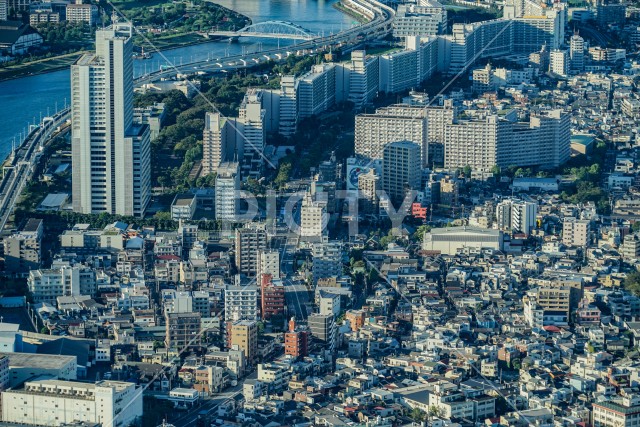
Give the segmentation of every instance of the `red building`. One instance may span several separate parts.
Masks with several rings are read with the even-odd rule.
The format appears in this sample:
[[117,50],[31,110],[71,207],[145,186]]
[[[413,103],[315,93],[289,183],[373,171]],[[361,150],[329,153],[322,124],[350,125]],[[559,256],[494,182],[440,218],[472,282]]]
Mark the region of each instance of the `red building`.
[[308,354],[308,333],[306,330],[302,330],[296,327],[295,320],[292,318],[289,323],[289,331],[285,333],[285,354],[290,355],[296,358],[303,357]]
[[427,218],[427,207],[423,207],[421,203],[417,202],[413,202],[415,203],[412,203],[411,211],[411,215],[415,218],[419,219],[423,219],[423,220]]
[[273,283],[271,275],[267,274],[263,274],[261,280],[261,312],[263,320],[269,320],[272,316],[284,314],[285,300],[285,291],[282,282]]

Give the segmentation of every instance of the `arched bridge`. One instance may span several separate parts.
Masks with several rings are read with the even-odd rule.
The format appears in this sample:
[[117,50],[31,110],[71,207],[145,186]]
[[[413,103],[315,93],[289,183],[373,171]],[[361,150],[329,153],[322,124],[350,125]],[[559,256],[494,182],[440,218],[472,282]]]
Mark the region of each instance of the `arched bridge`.
[[208,33],[208,37],[226,37],[233,38],[244,37],[267,38],[278,38],[287,39],[310,40],[318,36],[312,33],[308,30],[294,23],[282,21],[266,21],[253,24],[236,31],[216,31]]

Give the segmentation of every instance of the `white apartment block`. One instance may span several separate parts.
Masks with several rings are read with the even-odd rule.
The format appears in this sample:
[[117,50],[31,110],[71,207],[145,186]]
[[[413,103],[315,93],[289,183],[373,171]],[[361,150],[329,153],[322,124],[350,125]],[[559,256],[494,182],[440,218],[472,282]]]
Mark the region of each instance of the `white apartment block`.
[[355,154],[370,159],[382,159],[384,147],[390,142],[403,141],[410,141],[419,145],[421,154],[421,166],[426,167],[428,158],[428,144],[427,140],[428,132],[427,120],[423,108],[399,105],[378,109],[375,114],[361,114],[356,116],[355,131]]
[[634,393],[619,399],[608,401],[593,403],[593,427],[632,427],[638,425],[640,418],[640,396]]
[[562,241],[566,246],[585,247],[590,243],[591,220],[581,220],[574,218],[564,218],[563,225]]
[[319,279],[330,278],[334,278],[342,275],[343,270],[342,259],[342,241],[329,241],[326,237],[323,241],[314,243],[312,246],[313,264],[312,269],[313,282],[317,284]]
[[508,199],[501,202],[496,206],[496,214],[498,229],[508,232],[514,231],[529,235],[536,225],[537,206],[536,203],[519,200]]
[[559,50],[557,49],[550,52],[550,67],[549,71],[559,76],[565,77],[568,76],[570,68],[570,62],[569,53],[565,50]]
[[239,208],[238,199],[240,187],[240,179],[239,164],[235,162],[226,162],[219,165],[217,174],[215,188],[215,216],[216,220],[225,221],[235,221],[237,217]]
[[283,76],[281,79],[281,86],[279,104],[279,132],[284,136],[290,136],[295,133],[298,119],[297,98],[297,82],[294,76]]
[[263,93],[261,90],[250,88],[245,95],[239,109],[239,116],[237,121],[239,125],[238,131],[241,131],[242,137],[238,139],[239,145],[243,149],[238,151],[238,156],[242,155],[242,176],[245,178],[250,176],[257,179],[261,177],[264,155],[263,153],[266,139],[265,124],[265,111],[262,106]]
[[95,271],[89,267],[62,265],[50,269],[30,270],[27,282],[28,288],[36,303],[45,302],[56,305],[56,297],[63,296],[95,295],[97,285]]
[[445,137],[444,146],[445,154],[444,165],[449,168],[462,168],[468,165],[475,170],[489,172],[495,166],[504,167],[513,166],[530,166],[557,167],[568,160],[570,152],[570,116],[561,110],[552,110],[530,117],[530,123],[515,122],[515,114],[506,118],[490,115],[482,119],[470,120],[459,120],[445,126]]
[[258,254],[266,249],[268,244],[267,233],[264,224],[252,223],[244,227],[236,229],[235,234],[235,264],[239,273],[244,274],[249,277],[257,277]]
[[420,37],[406,37],[406,49],[401,51],[391,53],[380,56],[379,63],[379,88],[380,92],[394,93],[418,87],[422,82],[432,76],[440,65],[438,57],[438,50],[439,42],[435,37],[431,37],[429,40],[422,42]]
[[270,275],[274,279],[280,279],[280,254],[278,250],[265,249],[258,251],[257,266],[257,277],[260,278],[263,274]]
[[236,130],[238,125],[235,119],[226,118],[217,112],[207,112],[205,118],[205,128],[203,132],[203,162],[202,160],[203,175],[207,175],[213,173],[217,173],[221,163],[231,161],[236,153],[237,139],[240,137]]
[[313,66],[310,72],[302,76],[298,81],[297,95],[298,107],[298,116],[300,119],[320,114],[335,104],[336,88],[336,66],[333,64],[321,64]]
[[225,314],[224,312],[225,321],[252,320],[258,320],[258,289],[255,285],[247,286],[237,286],[227,285],[225,289],[224,300],[225,298]]
[[71,87],[72,97],[71,110],[73,180],[72,184],[73,210],[82,213],[105,213],[132,216],[143,216],[150,200],[150,131],[148,126],[133,123],[133,100],[132,27],[124,24],[114,24],[114,26],[96,31],[96,54],[84,54],[71,68]]
[[66,7],[66,21],[74,23],[85,22],[92,26],[96,24],[96,19],[98,16],[98,9],[97,5],[86,3],[88,4],[83,4],[83,0],[76,0],[75,3],[68,4]]
[[393,24],[393,37],[420,36],[425,36],[441,34],[446,30],[447,22],[447,13],[445,8],[439,3],[435,1],[429,1],[430,5],[403,4],[398,6],[395,18]]
[[570,39],[570,68],[572,72],[579,73],[584,71],[585,53],[585,46],[584,39],[575,33]]
[[9,390],[2,392],[2,421],[31,425],[48,425],[52,426],[79,422],[96,423],[106,426],[127,426],[135,423],[143,416],[142,390],[133,383],[113,381],[101,381],[94,384],[57,380],[37,380],[26,382],[23,388]]
[[302,202],[300,217],[300,236],[303,238],[319,238],[326,234],[326,226],[328,222],[328,217],[326,205],[326,202],[315,201],[312,196],[309,194],[305,196]]
[[[341,69],[348,71],[348,94],[347,99],[354,104],[354,108],[358,110],[362,109],[365,105],[376,97],[378,89],[379,73],[379,60],[378,56],[367,56],[365,50],[356,50],[351,53],[351,61],[344,64],[340,64]],[[338,86],[340,69],[336,71],[336,79],[337,101],[343,101],[342,97],[338,96],[340,91]]]
[[421,148],[418,144],[408,141],[396,141],[386,145],[383,152],[382,188],[393,203],[399,206],[403,203],[407,190],[419,190],[421,181],[420,152]]

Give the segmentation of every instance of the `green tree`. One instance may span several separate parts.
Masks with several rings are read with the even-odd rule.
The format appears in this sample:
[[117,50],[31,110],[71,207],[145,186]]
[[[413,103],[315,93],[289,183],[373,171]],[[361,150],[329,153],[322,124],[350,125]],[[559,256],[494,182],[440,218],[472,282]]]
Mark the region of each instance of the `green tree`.
[[640,271],[634,271],[627,274],[623,284],[625,289],[635,295],[640,295]]
[[412,236],[412,240],[417,241],[423,241],[425,233],[429,232],[431,229],[431,227],[427,225],[420,225],[413,234]]
[[472,169],[470,165],[465,165],[462,171],[466,179],[471,177]]
[[292,170],[292,164],[289,162],[284,162],[279,165],[277,177],[274,180],[274,184],[279,187],[282,187],[289,181]]
[[427,414],[422,410],[416,407],[417,408],[413,408],[409,415],[410,418],[417,422],[421,422],[425,420]]

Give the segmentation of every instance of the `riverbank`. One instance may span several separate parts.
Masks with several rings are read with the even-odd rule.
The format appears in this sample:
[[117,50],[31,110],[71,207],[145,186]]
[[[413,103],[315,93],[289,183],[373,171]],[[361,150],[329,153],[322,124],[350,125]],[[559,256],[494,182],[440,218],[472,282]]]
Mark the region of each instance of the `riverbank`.
[[26,63],[0,68],[0,82],[30,76],[52,72],[70,67],[85,51],[80,51],[54,57],[41,59]]
[[341,2],[338,2],[333,5],[334,8],[347,15],[355,19],[360,23],[365,23],[369,22],[369,19],[362,15],[354,11],[350,8],[345,7]]

